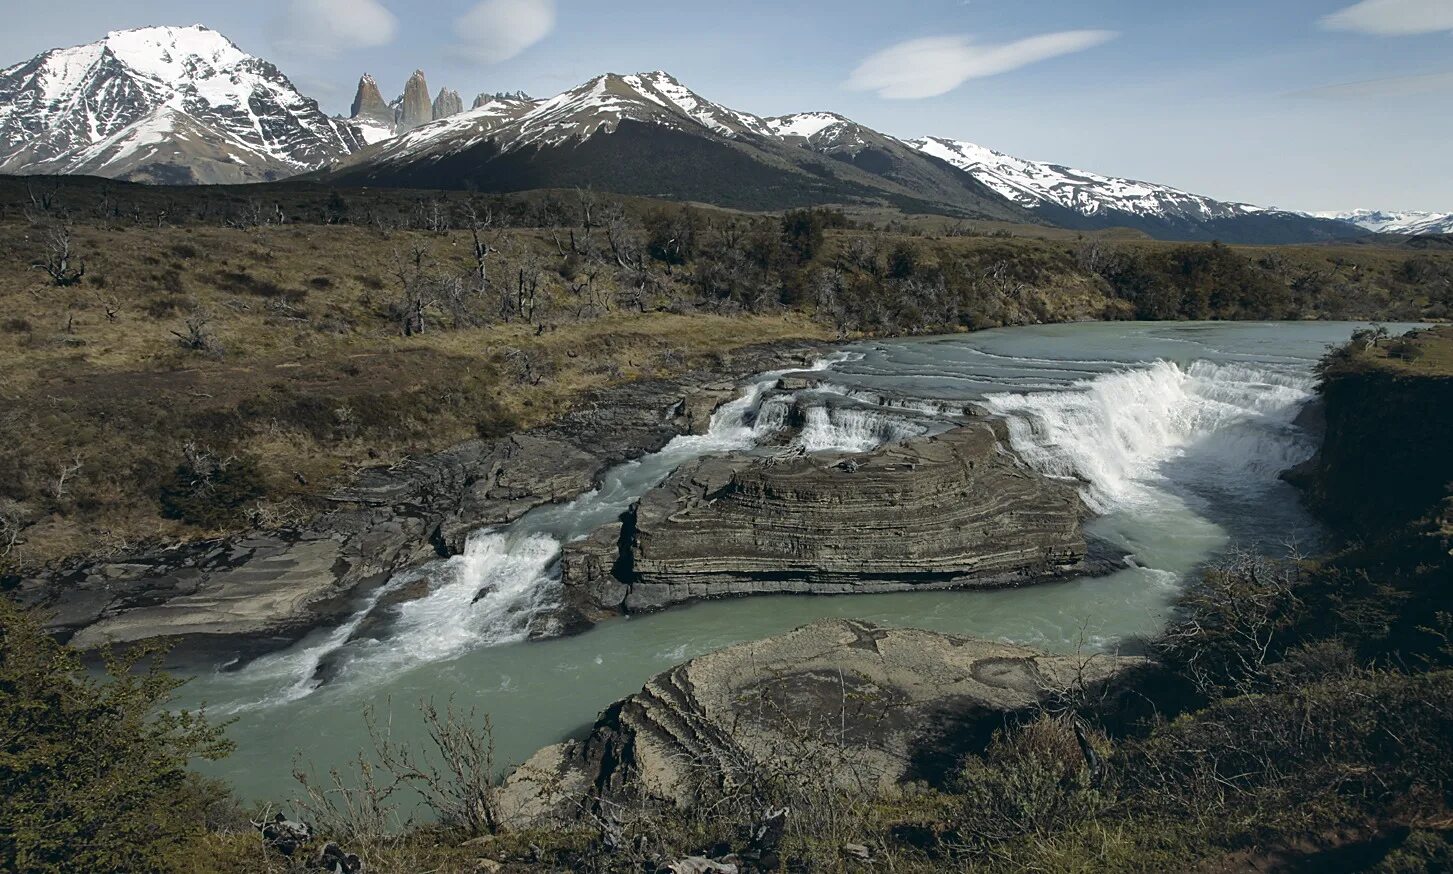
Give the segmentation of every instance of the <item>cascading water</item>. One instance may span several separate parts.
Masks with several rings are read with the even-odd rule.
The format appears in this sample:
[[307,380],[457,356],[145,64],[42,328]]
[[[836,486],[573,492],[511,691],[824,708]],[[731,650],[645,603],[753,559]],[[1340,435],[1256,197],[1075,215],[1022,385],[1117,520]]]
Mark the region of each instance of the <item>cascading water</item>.
[[[223,712],[237,712],[305,697],[321,685],[320,670],[326,665],[333,682],[365,683],[385,680],[413,667],[452,659],[479,648],[525,641],[535,618],[557,606],[560,582],[559,560],[564,544],[583,537],[619,517],[633,502],[686,461],[706,455],[751,449],[788,427],[793,398],[770,394],[784,372],[765,373],[745,394],[717,409],[705,434],[678,436],[659,451],[608,471],[600,488],[565,504],[540,507],[508,525],[472,533],[461,554],[397,576],[379,591],[348,621],[285,652],[261,658],[244,669],[251,679],[270,678],[275,687],[261,699],[224,705]],[[801,442],[810,451],[830,450],[861,451],[923,431],[923,427],[889,416],[855,410],[829,414],[823,407],[810,407]],[[358,630],[387,594],[421,581],[428,583],[427,595],[396,605],[385,636],[357,636]],[[819,361],[811,370],[820,370],[853,356],[842,354]]]
[[1148,489],[1169,490],[1190,494],[1210,490],[1252,498],[1276,483],[1278,473],[1306,459],[1316,450],[1311,436],[1292,424],[1313,393],[1314,379],[1309,375],[1243,365],[1196,361],[1185,367],[1162,360],[1147,367],[1075,382],[1065,391],[989,395],[984,402],[990,410],[1006,418],[1013,448],[1029,463],[1051,475],[1082,478],[1087,484],[1081,491],[1089,507],[1102,514],[1149,501]]
[[[381,631],[366,608],[346,622],[234,672],[204,672],[183,690],[187,705],[204,701],[239,718],[230,730],[239,750],[209,771],[232,781],[244,798],[288,798],[294,750],[322,770],[344,763],[370,742],[358,714],[366,702],[378,703],[399,741],[424,732],[411,708],[420,697],[454,698],[493,716],[499,762],[513,764],[592,721],[600,709],[679,661],[716,648],[780,632],[824,616],[843,616],[1025,643],[1061,652],[1117,647],[1126,638],[1154,635],[1168,616],[1184,580],[1234,541],[1275,545],[1316,531],[1277,472],[1307,457],[1315,440],[1297,425],[1297,413],[1310,395],[1314,363],[1328,344],[1345,340],[1357,326],[1322,324],[1136,324],[1116,323],[1009,329],[934,340],[861,344],[794,398],[775,392],[770,374],[715,416],[709,434],[676,439],[662,451],[608,472],[599,490],[568,504],[540,508],[510,525],[476,533],[462,555],[398,578],[390,589],[428,581],[427,596],[395,607]],[[971,402],[1006,417],[1015,451],[1045,472],[1080,478],[1087,501],[1103,514],[1088,523],[1088,534],[1132,556],[1126,568],[1104,577],[1013,589],[822,598],[803,595],[724,600],[601,624],[584,635],[526,643],[529,622],[557,598],[560,545],[610,521],[679,464],[708,453],[744,449],[779,439],[798,409],[807,421],[799,446],[860,450],[900,436],[899,427],[943,427]],[[897,424],[872,423],[896,408]]]
[[930,429],[927,423],[895,413],[855,406],[817,405],[807,409],[803,427],[794,444],[810,452],[830,451],[867,452],[886,443],[897,442],[927,433]]

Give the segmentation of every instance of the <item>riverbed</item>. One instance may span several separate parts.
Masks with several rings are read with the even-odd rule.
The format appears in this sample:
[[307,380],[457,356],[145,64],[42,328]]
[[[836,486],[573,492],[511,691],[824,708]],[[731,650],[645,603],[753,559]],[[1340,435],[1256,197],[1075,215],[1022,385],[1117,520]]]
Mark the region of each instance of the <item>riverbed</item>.
[[659,453],[612,470],[598,492],[532,513],[510,526],[475,533],[461,555],[398,578],[374,597],[423,581],[430,594],[391,609],[384,633],[358,634],[371,604],[364,601],[353,619],[243,666],[203,666],[183,691],[182,701],[235,721],[228,730],[238,749],[229,759],[202,768],[230,781],[242,798],[284,802],[296,794],[295,759],[323,771],[343,764],[369,745],[363,714],[370,705],[398,740],[422,735],[416,704],[426,698],[491,714],[499,764],[519,763],[540,747],[585,731],[601,709],[674,664],[725,645],[778,633],[823,617],[849,617],[1023,643],[1061,652],[1129,649],[1164,626],[1181,589],[1198,569],[1239,547],[1278,553],[1316,551],[1321,533],[1277,474],[1311,456],[1317,443],[1301,415],[1314,393],[1316,360],[1359,326],[1347,323],[1097,323],[1002,329],[949,337],[850,344],[819,362],[807,391],[821,401],[794,440],[803,451],[866,450],[879,443],[953,426],[953,413],[971,402],[1007,419],[1014,450],[1044,473],[1075,478],[1095,515],[1086,532],[1106,550],[1127,556],[1121,569],[1106,576],[1007,590],[844,596],[775,596],[716,601],[607,622],[579,636],[530,642],[529,630],[559,597],[559,546],[609,522],[680,463],[704,454],[747,450],[771,442],[785,427],[789,400],[774,389],[781,374],[763,374],[717,414],[708,434],[679,438]]

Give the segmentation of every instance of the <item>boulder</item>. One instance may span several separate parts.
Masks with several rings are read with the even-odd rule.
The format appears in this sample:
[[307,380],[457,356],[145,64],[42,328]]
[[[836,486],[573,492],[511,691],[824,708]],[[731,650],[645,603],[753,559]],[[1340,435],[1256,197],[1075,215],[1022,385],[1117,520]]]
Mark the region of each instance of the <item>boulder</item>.
[[856,620],[823,620],[783,635],[734,646],[692,660],[651,679],[642,690],[607,708],[586,737],[545,748],[509,776],[500,793],[501,811],[512,825],[530,827],[579,809],[582,797],[597,793],[613,799],[647,798],[689,807],[715,786],[739,784],[752,773],[788,772],[799,778],[825,780],[847,790],[869,787],[890,793],[906,781],[938,782],[954,771],[963,756],[980,750],[1009,714],[1025,712],[1080,683],[1093,690],[1121,670],[1142,660],[1102,654],[1083,656],[1052,655],[1021,646],[910,629],[887,629]]
[[827,453],[774,457],[746,454],[701,459],[683,467],[638,502],[629,519],[628,547],[620,564],[621,581],[630,587],[623,606],[630,611],[650,610],[697,598],[765,592],[853,593],[929,588],[1017,585],[1081,571],[1087,547],[1079,526],[1085,511],[1074,484],[1044,476],[1025,466],[1001,445],[997,423],[976,421],[942,434],[912,439],[863,454]]

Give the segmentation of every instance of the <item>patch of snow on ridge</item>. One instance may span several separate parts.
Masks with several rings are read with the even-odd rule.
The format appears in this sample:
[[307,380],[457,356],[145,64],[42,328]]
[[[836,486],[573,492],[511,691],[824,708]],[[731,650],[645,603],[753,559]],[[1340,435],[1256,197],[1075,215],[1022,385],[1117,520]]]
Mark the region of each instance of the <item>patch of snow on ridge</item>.
[[1049,204],[1069,209],[1091,217],[1104,210],[1116,210],[1143,216],[1204,220],[1270,212],[1269,208],[1241,203],[1219,201],[1168,186],[1103,175],[1054,164],[1018,158],[968,142],[935,137],[908,140],[909,145],[964,170],[1001,195],[1029,208]]
[[1310,213],[1315,217],[1335,220],[1353,224],[1375,233],[1404,234],[1410,235],[1427,234],[1453,234],[1453,213],[1438,213],[1422,211],[1387,211],[1359,209],[1350,211]]
[[810,139],[825,130],[835,125],[848,123],[847,119],[837,114],[825,112],[809,112],[766,119],[772,133],[780,137],[798,137]]

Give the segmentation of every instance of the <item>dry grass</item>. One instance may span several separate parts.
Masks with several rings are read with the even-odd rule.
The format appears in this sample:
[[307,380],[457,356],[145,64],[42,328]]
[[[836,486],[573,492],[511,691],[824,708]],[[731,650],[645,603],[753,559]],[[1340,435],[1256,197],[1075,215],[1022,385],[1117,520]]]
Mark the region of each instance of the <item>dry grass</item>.
[[[86,277],[78,287],[58,288],[30,265],[44,245],[35,228],[14,221],[0,227],[0,499],[26,516],[24,536],[0,562],[14,570],[153,541],[215,535],[160,516],[156,487],[178,462],[185,441],[200,440],[218,451],[256,457],[266,480],[268,508],[291,510],[360,468],[438,449],[473,436],[540,424],[563,413],[582,393],[624,380],[679,371],[725,350],[776,339],[822,337],[825,329],[802,316],[643,313],[618,310],[577,322],[563,280],[546,270],[551,313],[537,324],[497,323],[402,336],[387,306],[397,295],[399,263],[414,246],[423,245],[439,273],[464,273],[472,262],[468,233],[379,232],[353,227],[75,229],[76,248],[86,255]],[[546,244],[528,232],[512,235],[494,265],[502,274]],[[210,316],[205,328],[222,351],[216,355],[184,349],[177,339],[197,313]],[[514,363],[523,354],[539,372],[526,378]],[[59,476],[74,466],[59,495]]]

